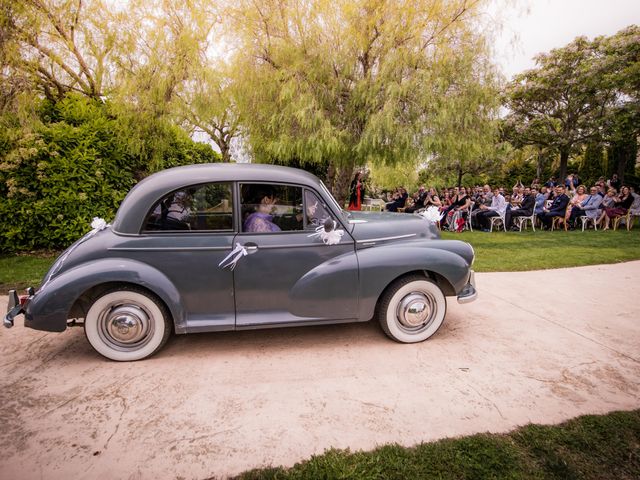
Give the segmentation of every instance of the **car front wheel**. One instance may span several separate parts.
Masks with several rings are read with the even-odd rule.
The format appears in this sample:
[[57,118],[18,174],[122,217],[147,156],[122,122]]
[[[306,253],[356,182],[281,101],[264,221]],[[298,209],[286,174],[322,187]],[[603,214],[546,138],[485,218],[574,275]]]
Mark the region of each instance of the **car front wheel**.
[[163,346],[169,338],[171,327],[170,315],[165,305],[142,289],[138,289],[131,287],[120,287],[106,292],[96,299],[89,309],[85,318],[84,327],[86,336],[89,342],[98,353],[112,360],[119,361],[135,361],[151,356]]
[[446,313],[446,299],[441,289],[432,281],[422,276],[412,275],[398,280],[391,284],[383,294],[378,307],[377,316],[382,328],[387,335],[394,340],[403,343],[411,343],[422,342],[435,334],[442,324]]

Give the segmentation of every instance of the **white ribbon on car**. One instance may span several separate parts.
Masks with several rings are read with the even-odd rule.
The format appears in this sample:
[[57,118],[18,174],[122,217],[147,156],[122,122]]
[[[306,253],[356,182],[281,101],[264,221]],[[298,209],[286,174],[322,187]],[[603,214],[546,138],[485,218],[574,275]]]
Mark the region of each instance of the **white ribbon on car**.
[[[230,270],[233,271],[235,268],[238,261],[244,256],[248,255],[248,252],[245,247],[240,244],[241,243],[236,243],[236,247],[220,262],[218,266],[224,269],[225,268],[231,266]],[[225,264],[228,260],[230,261]]]
[[441,221],[444,215],[444,214],[439,211],[438,207],[430,206],[425,211],[418,214],[428,221],[433,223],[437,223]]
[[333,221],[333,228],[331,231],[327,232],[324,225],[319,226],[315,229],[315,233],[308,235],[308,237],[318,237],[327,245],[333,245],[339,243],[341,239],[344,234],[344,230],[336,230],[337,222]]
[[40,288],[41,291],[48,284],[51,279],[61,268],[64,262],[75,249],[94,235],[111,226],[102,218],[94,217],[91,223],[92,230],[82,237],[69,248],[66,251],[55,263],[46,281]]

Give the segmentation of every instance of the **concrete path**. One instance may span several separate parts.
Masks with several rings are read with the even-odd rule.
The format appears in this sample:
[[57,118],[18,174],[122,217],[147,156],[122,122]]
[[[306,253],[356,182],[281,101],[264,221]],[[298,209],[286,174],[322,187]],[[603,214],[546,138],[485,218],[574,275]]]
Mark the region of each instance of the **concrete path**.
[[[478,274],[479,300],[464,307],[451,300],[445,324],[431,340],[417,345],[399,345],[387,339],[375,323],[181,336],[173,338],[160,354],[146,361],[127,364],[109,362],[93,352],[79,327],[57,335],[24,329],[20,320],[12,330],[0,329],[0,446],[0,479],[131,478],[187,478],[222,477],[265,465],[289,465],[330,448],[370,449],[390,441],[410,446],[419,442],[486,431],[502,432],[527,423],[554,423],[582,414],[640,408],[640,261],[614,265],[519,273]],[[6,309],[6,297],[1,297],[0,309]]]

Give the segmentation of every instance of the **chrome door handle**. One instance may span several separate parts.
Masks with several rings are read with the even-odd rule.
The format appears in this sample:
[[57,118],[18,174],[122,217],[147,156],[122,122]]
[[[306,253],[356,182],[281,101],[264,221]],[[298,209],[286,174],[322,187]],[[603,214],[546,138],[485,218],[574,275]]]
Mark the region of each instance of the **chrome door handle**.
[[243,245],[244,249],[246,250],[248,254],[252,254],[257,252],[258,250],[258,245],[257,245],[253,242],[247,242],[247,243]]

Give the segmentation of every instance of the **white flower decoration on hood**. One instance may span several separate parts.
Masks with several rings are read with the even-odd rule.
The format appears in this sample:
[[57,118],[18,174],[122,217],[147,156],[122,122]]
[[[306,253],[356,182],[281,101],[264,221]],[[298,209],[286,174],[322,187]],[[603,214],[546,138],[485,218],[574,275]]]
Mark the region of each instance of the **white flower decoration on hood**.
[[439,211],[438,207],[430,206],[425,211],[418,214],[430,222],[435,223],[440,222],[444,215],[444,214]]

